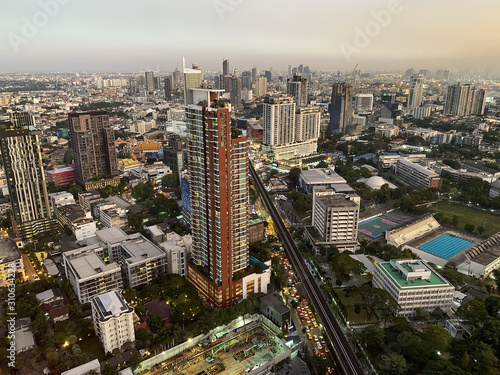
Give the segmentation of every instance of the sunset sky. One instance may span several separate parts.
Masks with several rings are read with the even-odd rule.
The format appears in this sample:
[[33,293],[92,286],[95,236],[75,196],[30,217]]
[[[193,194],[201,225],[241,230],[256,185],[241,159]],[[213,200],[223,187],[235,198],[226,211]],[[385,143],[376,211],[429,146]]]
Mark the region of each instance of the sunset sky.
[[500,5],[499,0],[361,0],[353,1],[227,0],[152,1],[108,0],[4,0],[0,17],[2,35],[0,39],[0,72],[38,71],[85,72],[164,70],[169,71],[180,67],[183,54],[189,63],[196,62],[205,70],[220,70],[223,58],[230,59],[232,69],[258,68],[285,71],[288,66],[308,65],[313,70],[349,70],[358,62],[362,70],[417,69],[448,69],[495,70],[500,62],[500,40],[496,28]]

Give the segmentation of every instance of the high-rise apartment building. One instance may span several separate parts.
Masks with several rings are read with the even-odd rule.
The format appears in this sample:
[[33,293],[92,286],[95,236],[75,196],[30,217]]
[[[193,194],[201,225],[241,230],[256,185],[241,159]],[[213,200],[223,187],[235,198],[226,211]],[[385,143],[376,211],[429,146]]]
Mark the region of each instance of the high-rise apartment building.
[[165,97],[167,100],[171,98],[172,86],[172,77],[170,76],[164,78],[164,83]]
[[236,109],[240,107],[242,103],[241,104],[242,95],[241,97],[242,85],[242,78],[234,76],[231,79],[231,87],[230,94],[231,106]]
[[354,97],[354,111],[358,113],[361,112],[371,112],[373,109],[373,94],[367,94],[357,93]]
[[344,83],[333,83],[331,102],[329,107],[330,119],[328,130],[333,134],[342,133],[346,133],[347,126],[351,124],[353,113],[351,105],[351,98],[353,94],[353,87],[348,83],[342,82]]
[[188,131],[188,145],[190,185],[191,224],[192,236],[192,262],[188,266],[188,280],[197,287],[200,294],[212,307],[225,307],[236,303],[244,297],[244,286],[242,280],[234,281],[233,277],[237,272],[246,269],[249,263],[248,232],[248,147],[246,138],[231,139],[230,118],[229,110],[221,99],[222,90],[202,89],[191,89],[192,102],[186,106],[186,119]]
[[40,133],[36,128],[33,116],[26,112],[20,112],[10,114],[10,121],[0,122],[0,143],[1,151],[11,203],[11,216],[13,228],[16,233],[26,240],[38,235],[44,235],[56,229],[56,221],[52,217],[46,183],[46,178],[42,161]]
[[271,97],[266,97],[263,106],[263,115],[264,121],[263,126],[264,130],[263,145],[264,146],[271,149],[275,146],[292,143],[295,141],[295,118],[296,104],[291,96],[273,96]]
[[483,115],[484,113],[486,97],[486,89],[479,89],[469,84],[459,84],[449,86],[447,93],[444,110],[445,115],[459,116],[478,115]]
[[241,81],[242,89],[245,89],[250,90],[252,87],[252,72],[248,71],[243,71],[241,77]]
[[173,88],[177,90],[178,89],[180,88],[181,78],[181,72],[176,68],[172,74],[173,82]]
[[424,76],[420,74],[415,74],[411,76],[409,94],[407,104],[407,108],[411,110],[415,108],[420,106],[422,102],[423,92]]
[[320,130],[321,108],[317,106],[300,106],[296,108],[295,133],[295,142],[301,142],[305,141],[314,140],[317,142],[320,134]]
[[109,185],[117,186],[119,183],[117,158],[115,146],[115,139],[113,130],[109,122],[109,118],[106,111],[91,111],[89,112],[78,112],[70,113],[68,118],[71,143],[72,143],[76,182],[87,190],[102,187]]
[[223,61],[223,75],[227,75],[230,74],[229,61],[230,60],[226,59],[224,60]]
[[184,88],[185,105],[198,104],[193,102],[193,93],[191,89],[201,87],[203,82],[203,73],[197,64],[193,64],[191,69],[185,67],[185,61],[183,57]]
[[297,74],[293,76],[293,79],[287,79],[286,94],[293,97],[296,104],[299,105],[306,105],[308,102],[308,88],[307,79],[303,78],[301,74]]
[[155,90],[155,81],[154,72],[150,71],[145,73],[146,90],[147,90],[149,94],[152,94]]
[[267,79],[264,77],[258,77],[254,84],[253,93],[255,97],[259,97],[263,96],[267,94]]
[[258,77],[258,70],[255,66],[254,69],[253,67],[251,73],[252,79],[252,83],[255,83]]

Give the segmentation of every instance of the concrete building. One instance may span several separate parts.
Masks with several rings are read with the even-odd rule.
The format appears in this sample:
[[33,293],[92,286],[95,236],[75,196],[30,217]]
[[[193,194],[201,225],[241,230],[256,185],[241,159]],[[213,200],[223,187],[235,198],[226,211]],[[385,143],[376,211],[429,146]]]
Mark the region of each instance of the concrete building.
[[185,64],[185,60],[183,57],[184,88],[184,97],[186,105],[195,104],[199,104],[194,101],[192,89],[201,87],[203,82],[203,73],[197,64],[193,64],[191,70],[190,68],[186,68]]
[[358,93],[354,95],[354,104],[353,109],[354,107],[354,112],[358,113],[371,112],[373,109],[373,94],[368,94]]
[[60,187],[67,186],[75,182],[75,169],[72,165],[67,167],[63,167],[52,170],[46,172],[47,178],[47,183],[53,182],[56,187]]
[[357,237],[358,231],[359,209],[359,197],[354,195],[338,194],[333,190],[321,189],[315,189],[313,195],[312,226],[306,228],[305,235],[313,246],[326,245],[335,245],[341,251],[355,251],[358,247]]
[[[8,238],[0,237],[0,287],[2,287],[6,284],[11,283],[7,281],[8,276],[10,278],[15,277],[15,273],[19,273],[24,274],[24,266],[22,256],[20,251],[18,247],[14,241]],[[33,277],[35,275],[26,275],[29,277]],[[11,270],[15,270],[13,275]]]
[[63,253],[63,261],[67,278],[73,289],[79,301],[83,304],[89,302],[98,295],[107,292],[115,290],[121,290],[123,286],[120,266],[115,263],[105,264],[101,258],[97,255],[96,251],[102,250],[99,245],[93,245]]
[[466,261],[459,265],[456,269],[460,272],[477,278],[487,278],[495,270],[500,268],[500,232],[490,237],[486,240],[470,249],[466,255]]
[[415,315],[417,309],[421,308],[429,312],[433,312],[436,308],[447,309],[451,307],[455,288],[446,280],[423,261],[421,260],[392,260],[388,262],[381,262],[376,264],[373,280],[373,286],[388,291],[397,302],[401,309],[398,315],[406,317]]
[[16,353],[19,354],[35,348],[36,344],[35,337],[33,331],[31,327],[31,318],[29,317],[16,320],[15,325],[15,345]]
[[160,248],[165,252],[167,259],[167,274],[177,274],[183,277],[187,277],[187,253],[186,248],[180,240],[180,243],[177,241],[166,241],[159,244]]
[[73,150],[73,156],[75,164],[75,174],[76,182],[87,190],[102,187],[109,185],[117,186],[120,181],[118,176],[118,167],[115,144],[115,139],[113,129],[110,124],[108,115],[106,111],[93,111],[89,112],[78,112],[70,113],[68,119],[69,123],[70,137]]
[[407,103],[407,107],[409,110],[413,110],[418,107],[422,104],[424,79],[423,75],[419,74],[411,75],[409,94]]
[[483,115],[486,101],[486,89],[479,89],[469,84],[459,84],[449,86],[447,92],[447,93],[444,109],[444,115],[460,116],[477,115]]
[[409,161],[405,160],[399,160],[396,165],[396,174],[399,179],[408,184],[416,188],[426,189],[429,188],[440,188],[442,182],[438,174],[432,170],[428,169],[424,167]]
[[296,104],[299,105],[308,105],[308,83],[306,78],[303,78],[301,74],[297,72],[292,79],[287,79],[286,91],[286,95],[293,97]]
[[315,188],[325,189],[328,188],[337,189],[338,192],[351,191],[353,190],[347,185],[347,181],[345,179],[335,172],[333,164],[326,168],[318,168],[306,170],[302,171],[300,176],[298,186],[302,189],[307,193],[312,193]]
[[91,301],[92,311],[92,315],[96,336],[100,339],[105,353],[110,353],[115,349],[120,350],[126,342],[135,342],[134,322],[133,321],[134,309],[128,306],[123,297],[116,291],[111,291],[97,296]]
[[38,235],[47,235],[56,230],[58,226],[52,216],[46,182],[46,177],[43,166],[40,133],[36,128],[33,116],[26,112],[10,113],[10,121],[0,121],[0,143],[1,153],[11,204],[11,215],[12,225],[15,233],[26,241]]
[[92,206],[98,203],[99,202],[103,201],[103,199],[100,194],[97,190],[90,190],[92,191],[83,192],[78,194],[79,205],[86,211],[92,211]]
[[94,374],[100,375],[101,373],[101,367],[98,359],[94,359],[94,360],[68,370],[61,373],[61,375],[86,375],[93,371],[96,373]]
[[53,193],[49,195],[52,206],[52,207],[69,205],[70,204],[76,204],[73,194],[65,191],[61,192]]
[[[186,112],[188,131],[188,141],[191,226],[193,239],[192,252],[192,263],[188,265],[188,278],[197,288],[201,296],[213,307],[224,307],[235,304],[242,299],[242,290],[237,288],[238,284],[233,281],[234,274],[247,268],[249,260],[248,234],[248,142],[246,138],[232,139],[230,129],[230,112],[220,99],[222,94],[222,90],[200,89],[192,89],[190,95],[196,105],[191,104],[186,107]],[[205,268],[207,277],[198,269]]]
[[330,121],[327,129],[333,134],[342,133],[346,134],[347,126],[351,125],[353,113],[351,102],[351,98],[354,91],[352,86],[348,83],[342,82],[344,83],[334,83],[332,89],[331,102],[329,107],[330,117]]
[[80,241],[86,238],[93,237],[97,229],[96,224],[92,217],[91,212],[86,212],[77,204],[68,204],[63,206],[59,205],[54,207],[55,216],[62,227],[68,227],[75,236],[77,241]]
[[268,80],[264,77],[258,77],[256,81],[253,86],[253,93],[256,98],[262,97],[268,93],[268,89],[267,86]]
[[290,311],[288,307],[286,307],[280,297],[276,294],[272,293],[260,299],[260,313],[266,317],[277,326],[283,330],[287,330],[290,325]]
[[276,97],[266,97],[263,107],[263,113],[264,121],[263,126],[264,130],[263,141],[263,146],[268,152],[272,152],[275,147],[283,145],[290,144],[295,142],[295,117],[296,105],[294,102],[292,97],[284,96]]
[[[295,142],[301,142],[308,141],[312,140],[317,142],[320,135],[320,130],[321,108],[317,106],[300,106],[296,108],[295,135]],[[317,148],[317,143],[315,148],[312,152],[316,152]]]

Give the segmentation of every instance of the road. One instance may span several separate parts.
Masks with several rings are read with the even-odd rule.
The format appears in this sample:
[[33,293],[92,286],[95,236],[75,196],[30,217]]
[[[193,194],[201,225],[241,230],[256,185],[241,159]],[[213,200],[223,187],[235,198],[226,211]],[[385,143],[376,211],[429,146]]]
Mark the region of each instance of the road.
[[22,256],[23,260],[23,264],[25,269],[25,275],[29,277],[29,281],[33,281],[35,276],[36,276],[36,272],[31,263],[31,262],[26,254],[23,254]]
[[346,375],[351,375],[366,374],[357,357],[335,318],[330,306],[323,293],[306,266],[303,258],[272,201],[259,178],[250,160],[249,162],[249,168],[254,184],[274,223],[277,231],[281,239],[295,270],[300,277],[309,296],[309,300],[313,305],[325,329],[325,331],[334,349],[334,351]]

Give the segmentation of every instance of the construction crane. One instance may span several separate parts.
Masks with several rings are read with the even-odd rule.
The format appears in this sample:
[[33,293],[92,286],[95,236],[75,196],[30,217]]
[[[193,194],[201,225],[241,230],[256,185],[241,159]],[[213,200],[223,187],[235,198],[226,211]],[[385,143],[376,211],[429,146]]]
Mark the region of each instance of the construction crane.
[[224,350],[225,350],[226,346],[226,343],[223,343],[218,349],[214,351],[212,355],[206,359],[209,363],[213,362],[215,360],[215,356],[219,351]]
[[353,87],[354,90],[355,88],[355,82],[356,70],[359,64],[357,63],[352,73],[350,82],[352,87]]

